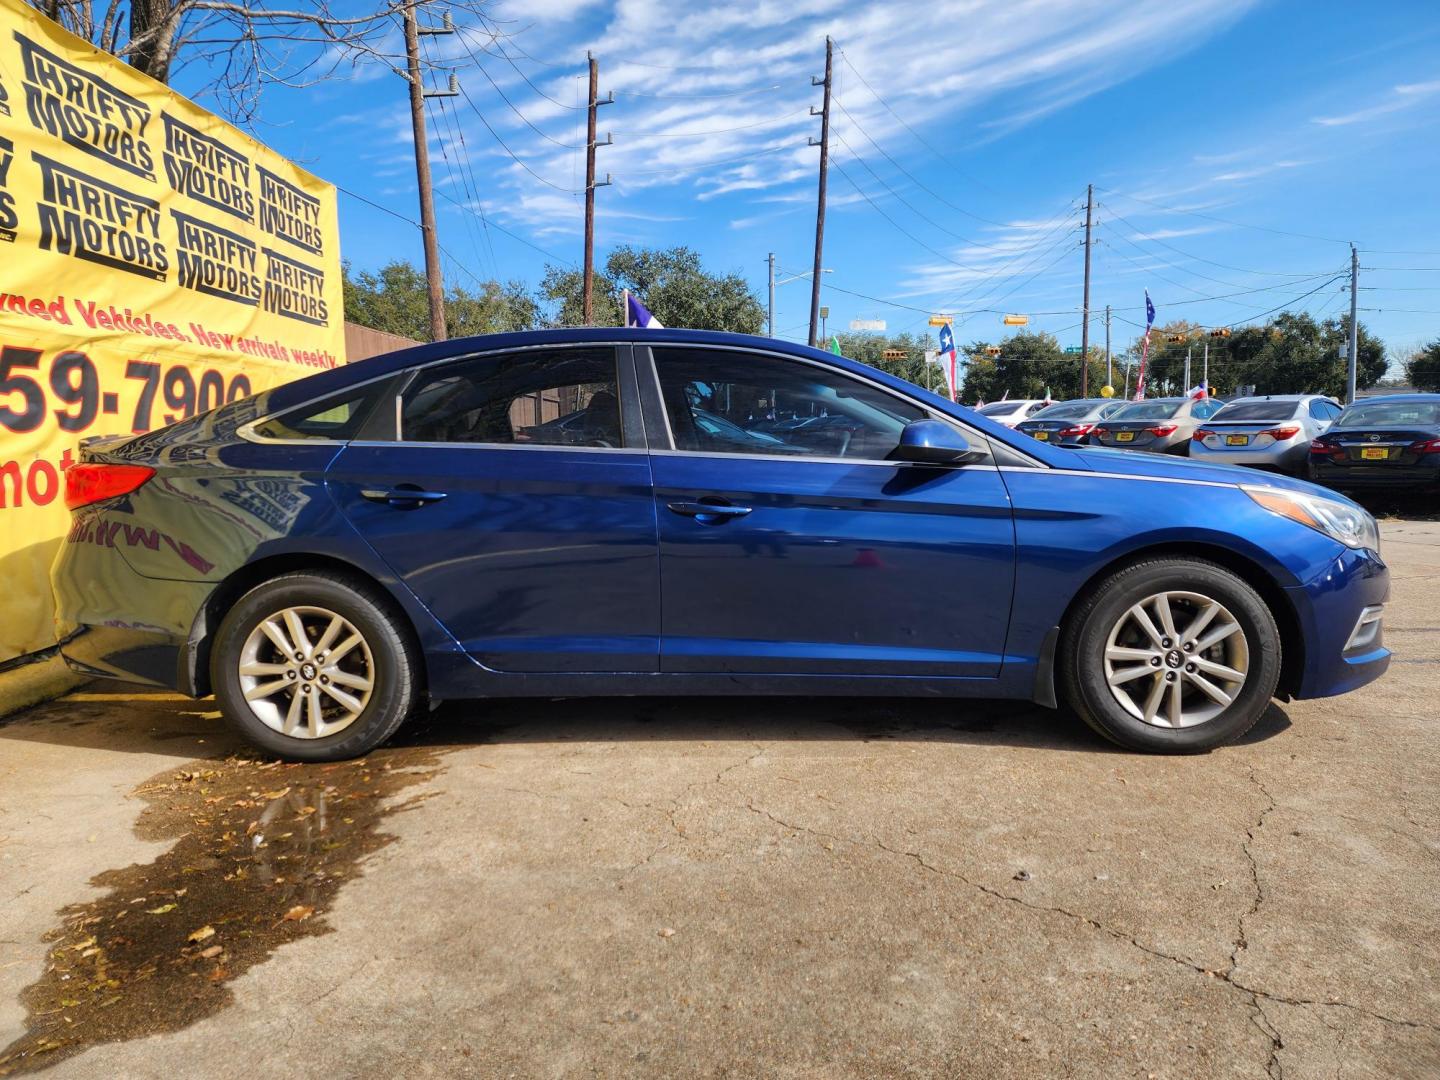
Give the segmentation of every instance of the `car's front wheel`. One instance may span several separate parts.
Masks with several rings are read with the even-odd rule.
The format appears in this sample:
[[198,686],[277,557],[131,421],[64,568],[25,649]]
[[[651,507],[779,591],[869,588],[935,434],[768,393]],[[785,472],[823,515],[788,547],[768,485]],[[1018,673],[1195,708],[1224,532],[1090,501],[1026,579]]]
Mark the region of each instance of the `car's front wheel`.
[[371,588],[336,573],[288,573],[250,589],[221,621],[211,655],[212,684],[224,718],[249,742],[290,760],[314,762],[342,760],[361,755],[389,739],[413,710],[419,697],[420,666],[417,653],[383,596]]
[[1110,740],[1131,749],[1175,753],[1198,752],[1228,743],[1250,730],[1270,703],[1281,671],[1281,642],[1275,619],[1263,600],[1247,582],[1224,567],[1199,559],[1157,558],[1123,568],[1090,590],[1064,626],[1061,651],[1062,677],[1069,702],[1091,727]]

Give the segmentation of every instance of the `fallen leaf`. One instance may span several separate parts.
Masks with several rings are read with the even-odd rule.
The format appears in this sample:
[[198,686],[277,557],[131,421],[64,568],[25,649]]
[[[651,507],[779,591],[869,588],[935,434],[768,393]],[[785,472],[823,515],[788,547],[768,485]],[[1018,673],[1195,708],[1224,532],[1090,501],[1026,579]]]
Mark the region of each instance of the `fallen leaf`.
[[273,800],[281,798],[288,794],[292,788],[288,787],[274,791],[261,793],[260,797],[269,800]]
[[146,913],[154,915],[161,915],[166,914],[176,909],[177,905],[173,903],[169,903],[153,909],[147,909]]
[[214,936],[215,932],[213,926],[206,925],[191,933],[188,937],[188,941],[197,943]]
[[224,947],[220,945],[215,945],[207,948],[200,953],[200,956],[207,959],[214,958],[224,951]]
[[281,921],[301,921],[311,916],[314,911],[313,907],[305,905],[296,905],[286,912]]
[[312,806],[305,806],[298,811],[298,816],[303,817],[316,813],[316,808]]

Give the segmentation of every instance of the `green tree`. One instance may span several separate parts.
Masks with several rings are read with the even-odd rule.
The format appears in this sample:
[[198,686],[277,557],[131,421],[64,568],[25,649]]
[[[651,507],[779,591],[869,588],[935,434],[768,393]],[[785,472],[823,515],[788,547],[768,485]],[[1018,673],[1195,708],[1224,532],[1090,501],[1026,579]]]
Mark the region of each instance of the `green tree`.
[[1405,364],[1404,368],[1407,379],[1417,389],[1428,392],[1440,392],[1440,338],[1417,351]]
[[[430,330],[428,290],[424,273],[410,262],[396,260],[375,271],[356,271],[347,263],[342,268],[345,317],[355,323],[421,341],[429,340]],[[475,291],[452,284],[444,297],[447,325],[451,338],[535,328],[540,322],[539,305],[521,282],[498,283],[491,280]]]
[[[968,359],[960,398],[966,402],[993,401],[1005,396],[1012,398],[1043,398],[1048,391],[1056,400],[1080,397],[1082,390],[1081,356],[1065,354],[1055,335],[1027,331],[1015,334],[997,343],[975,341],[961,351]],[[1104,354],[1092,349],[1086,362],[1089,369],[1089,389],[1092,396],[1097,396],[1105,378]],[[986,351],[998,347],[999,355],[994,357]]]
[[[759,333],[764,323],[764,308],[746,281],[738,274],[714,274],[705,269],[697,252],[684,246],[661,250],[626,246],[617,247],[608,257],[602,271],[595,273],[592,293],[593,321],[599,325],[623,325],[620,307],[622,290],[628,289],[666,326],[754,334]],[[550,306],[549,323],[559,326],[583,326],[582,277],[580,271],[548,265],[539,293]]]
[[[843,356],[861,362],[930,390],[944,397],[949,396],[944,375],[938,364],[926,362],[926,353],[937,348],[937,341],[929,335],[917,335],[906,333],[890,336],[879,334],[856,332],[838,332],[834,335],[838,342]],[[884,351],[902,350],[905,355],[900,359],[885,359]]]
[[[1228,337],[1207,337],[1197,328],[1187,327],[1185,342],[1167,342],[1163,331],[1153,331],[1146,371],[1146,393],[1149,398],[1184,393],[1184,352],[1193,345],[1191,385],[1199,382],[1204,372],[1204,347],[1209,344],[1208,374],[1211,392],[1219,396],[1233,395],[1240,386],[1253,386],[1257,394],[1321,393],[1343,398],[1347,379],[1348,316],[1319,321],[1307,313],[1282,313],[1263,325],[1238,328]],[[1368,388],[1384,378],[1387,368],[1384,345],[1361,324],[1358,330],[1357,387]],[[1133,393],[1141,349],[1139,338],[1127,350]]]

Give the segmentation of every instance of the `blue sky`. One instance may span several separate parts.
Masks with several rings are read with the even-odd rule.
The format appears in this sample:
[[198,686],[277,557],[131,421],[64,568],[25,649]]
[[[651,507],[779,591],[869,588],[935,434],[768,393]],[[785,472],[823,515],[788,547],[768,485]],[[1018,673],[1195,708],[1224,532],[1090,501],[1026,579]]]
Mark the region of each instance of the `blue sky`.
[[[930,310],[957,313],[960,340],[1001,337],[1000,312],[1025,313],[1068,345],[1079,342],[1085,185],[1096,185],[1093,311],[1114,306],[1116,342],[1131,339],[1148,286],[1162,322],[1179,317],[1210,325],[1244,323],[1280,306],[1331,316],[1349,304],[1341,282],[1352,239],[1362,248],[1361,320],[1397,349],[1440,337],[1440,8],[1430,0],[1130,0],[944,0],[855,3],[842,0],[501,0],[493,10],[508,38],[469,34],[431,40],[432,86],[456,70],[466,95],[428,106],[446,280],[499,277],[537,283],[547,262],[578,263],[581,256],[585,50],[600,58],[600,88],[617,99],[600,111],[600,131],[614,133],[597,166],[615,180],[597,193],[597,262],[617,243],[695,246],[712,269],[742,272],[763,298],[768,251],[787,274],[808,269],[813,251],[818,118],[811,118],[827,32],[837,40],[824,300],[838,329],[856,318],[886,319],[890,330],[923,329]],[[255,134],[321,176],[411,219],[418,215],[404,82],[383,68],[343,71],[311,91],[270,90]],[[358,268],[421,255],[418,231],[398,218],[341,195],[342,251]],[[777,291],[779,335],[804,338],[809,286],[801,280]]]

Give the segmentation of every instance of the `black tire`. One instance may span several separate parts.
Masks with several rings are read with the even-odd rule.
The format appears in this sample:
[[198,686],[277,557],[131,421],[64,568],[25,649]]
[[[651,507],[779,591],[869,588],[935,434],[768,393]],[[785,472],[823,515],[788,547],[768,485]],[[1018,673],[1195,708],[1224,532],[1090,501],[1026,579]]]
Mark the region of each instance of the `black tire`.
[[[1127,749],[1161,753],[1199,753],[1233,741],[1252,728],[1271,702],[1281,672],[1281,642],[1278,627],[1268,606],[1246,581],[1222,566],[1199,559],[1172,557],[1143,560],[1117,571],[1088,590],[1062,629],[1059,660],[1063,691],[1070,704],[1094,731]],[[1130,713],[1117,699],[1105,675],[1105,657],[1109,635],[1133,606],[1162,592],[1198,594],[1218,602],[1238,624],[1248,650],[1248,670],[1230,704],[1212,718],[1188,727],[1161,727]],[[1169,669],[1162,665],[1150,686],[1156,685]]]
[[[339,573],[318,570],[286,573],[251,589],[233,605],[220,624],[211,654],[211,679],[222,714],[233,729],[251,744],[285,759],[300,762],[334,762],[361,756],[388,740],[413,713],[421,699],[422,664],[406,622],[387,597],[368,584]],[[247,704],[240,682],[239,661],[245,641],[262,621],[289,607],[320,607],[343,617],[362,635],[372,661],[370,696],[359,716],[337,733],[314,738],[293,737],[266,725]]]

